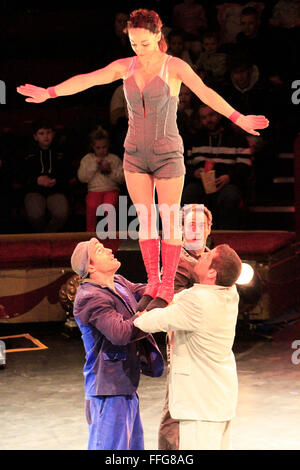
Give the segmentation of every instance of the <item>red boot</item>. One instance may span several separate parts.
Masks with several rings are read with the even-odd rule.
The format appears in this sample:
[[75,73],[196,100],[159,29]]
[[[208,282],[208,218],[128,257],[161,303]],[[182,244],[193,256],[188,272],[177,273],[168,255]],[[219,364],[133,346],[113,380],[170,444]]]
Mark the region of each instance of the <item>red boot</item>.
[[146,311],[151,310],[154,308],[160,308],[165,307],[172,301],[174,294],[174,280],[180,256],[181,250],[181,245],[168,244],[162,240],[161,244],[162,262],[163,271],[162,276],[162,280],[160,285],[157,291],[156,298],[148,304]]
[[160,285],[160,275],[159,271],[160,261],[159,257],[160,253],[160,238],[155,239],[150,239],[139,241],[139,243],[143,259],[147,274],[147,286],[143,296],[140,300],[138,304],[137,311],[143,311],[149,303],[151,301],[156,297],[157,292]]

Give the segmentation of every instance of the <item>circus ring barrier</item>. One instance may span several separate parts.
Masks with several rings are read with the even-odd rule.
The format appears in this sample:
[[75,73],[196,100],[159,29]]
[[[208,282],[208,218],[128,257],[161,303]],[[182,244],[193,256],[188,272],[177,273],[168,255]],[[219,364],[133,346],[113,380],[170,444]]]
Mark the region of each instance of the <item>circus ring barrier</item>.
[[[78,277],[72,270],[70,264],[71,255],[78,242],[91,239],[96,233],[79,233],[6,235],[0,235],[0,323],[65,322],[72,314],[73,303],[78,285]],[[299,254],[300,250],[293,232],[277,231],[212,231],[212,247],[226,242],[236,251],[243,261],[249,262],[260,275],[264,283],[264,291],[259,303],[247,312],[252,318],[262,320],[276,317],[293,308],[299,303]],[[106,246],[110,248],[121,262],[121,266],[118,272],[133,282],[146,282],[144,268],[137,240],[124,239],[110,240],[99,240]]]

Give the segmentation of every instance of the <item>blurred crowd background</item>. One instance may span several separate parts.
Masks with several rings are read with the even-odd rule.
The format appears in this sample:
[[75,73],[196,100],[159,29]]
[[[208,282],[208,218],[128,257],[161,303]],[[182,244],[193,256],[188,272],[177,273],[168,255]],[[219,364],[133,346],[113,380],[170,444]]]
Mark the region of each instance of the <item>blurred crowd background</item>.
[[[77,95],[49,100],[42,104],[29,104],[15,91],[18,85],[29,83],[44,87],[55,85],[74,75],[98,69],[119,58],[134,55],[124,30],[130,11],[137,8],[155,9],[161,16],[170,54],[186,60],[207,85],[215,89],[236,109],[244,114],[265,114],[271,125],[257,137],[247,135],[208,108],[182,84],[178,108],[178,126],[184,142],[187,172],[182,203],[203,202],[213,211],[214,228],[237,229],[260,228],[259,223],[249,219],[249,207],[256,205],[293,205],[293,191],[290,186],[278,186],[274,182],[277,177],[293,177],[293,169],[283,167],[280,156],[293,154],[294,144],[300,128],[296,81],[300,79],[299,60],[300,38],[300,0],[247,2],[198,1],[188,0],[182,1],[100,2],[98,8],[88,3],[27,1],[25,6],[11,0],[0,2],[0,209],[0,234],[42,232],[83,231],[92,229],[86,217],[92,203],[88,196],[95,186],[95,171],[103,176],[97,180],[97,190],[128,196],[119,165],[123,158],[123,142],[127,129],[127,112],[121,81],[87,90]],[[204,193],[201,179],[196,171],[223,148],[223,161],[214,162],[218,175],[230,174],[225,183],[236,188],[213,197]],[[93,156],[99,165],[91,176],[82,167]],[[242,148],[246,157],[237,159],[237,150]],[[106,168],[98,163],[110,158],[110,164]],[[48,173],[47,184],[38,178]],[[207,146],[213,149],[206,155],[202,154]],[[233,213],[233,217],[221,217],[227,213]],[[282,228],[279,215],[277,229]]]

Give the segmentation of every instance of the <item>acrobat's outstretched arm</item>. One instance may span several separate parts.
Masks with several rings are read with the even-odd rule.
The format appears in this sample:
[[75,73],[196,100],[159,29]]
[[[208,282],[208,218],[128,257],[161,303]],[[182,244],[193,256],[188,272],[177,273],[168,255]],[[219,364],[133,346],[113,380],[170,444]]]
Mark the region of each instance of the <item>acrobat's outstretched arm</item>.
[[97,85],[107,84],[122,78],[125,74],[127,69],[128,59],[120,59],[111,63],[107,66],[90,73],[77,75],[59,84],[54,87],[44,88],[39,87],[29,84],[22,85],[17,88],[17,92],[29,98],[24,101],[34,103],[41,103],[47,100],[47,99],[56,97],[75,94]]
[[201,79],[185,61],[174,57],[171,62],[174,68],[177,72],[177,77],[207,105],[219,113],[232,120],[237,125],[247,132],[253,135],[261,135],[254,129],[263,129],[269,126],[269,120],[264,115],[243,115],[238,112],[217,93],[212,89],[205,85]]

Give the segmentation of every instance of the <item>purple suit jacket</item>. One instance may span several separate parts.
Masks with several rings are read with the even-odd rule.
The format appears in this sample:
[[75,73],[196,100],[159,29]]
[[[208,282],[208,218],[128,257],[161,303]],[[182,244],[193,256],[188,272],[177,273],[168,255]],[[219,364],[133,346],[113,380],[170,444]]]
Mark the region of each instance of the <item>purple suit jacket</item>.
[[148,376],[158,377],[162,375],[164,368],[163,358],[152,335],[146,334],[133,325],[137,303],[145,289],[145,284],[134,284],[120,275],[115,275],[114,281],[117,289],[122,290],[122,295],[115,293],[112,289],[103,287],[91,280],[87,279],[78,287],[75,299],[73,313],[81,332],[86,354],[86,361],[84,367],[85,388],[86,396],[103,395],[118,395],[131,394],[136,391],[140,377],[140,371]]

